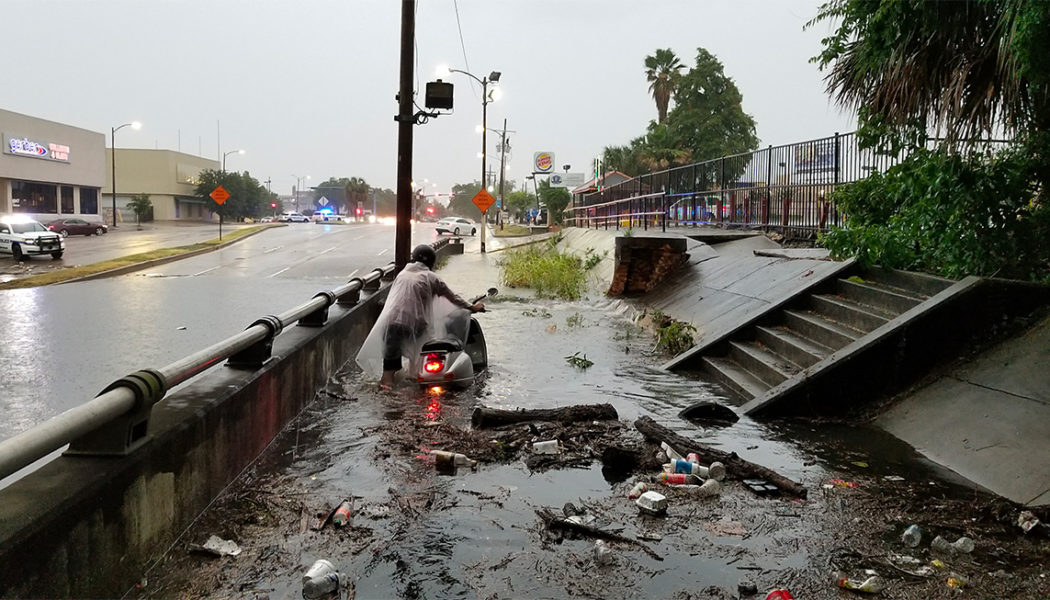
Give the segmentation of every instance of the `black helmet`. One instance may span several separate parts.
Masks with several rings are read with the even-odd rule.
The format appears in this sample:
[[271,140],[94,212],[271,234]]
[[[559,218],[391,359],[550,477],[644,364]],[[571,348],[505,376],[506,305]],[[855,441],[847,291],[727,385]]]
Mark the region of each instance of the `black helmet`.
[[418,262],[424,265],[429,269],[433,270],[437,256],[435,251],[432,246],[423,244],[416,247],[411,254],[411,262]]

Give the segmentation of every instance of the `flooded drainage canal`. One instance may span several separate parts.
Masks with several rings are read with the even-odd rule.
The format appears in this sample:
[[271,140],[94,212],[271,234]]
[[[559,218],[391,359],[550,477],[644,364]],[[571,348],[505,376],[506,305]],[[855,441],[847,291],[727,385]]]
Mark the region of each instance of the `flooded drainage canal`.
[[[847,598],[836,584],[836,572],[859,578],[872,567],[889,583],[882,597],[925,598],[944,592],[948,574],[904,576],[892,556],[909,553],[924,566],[933,558],[925,548],[907,549],[897,538],[914,521],[936,534],[975,536],[978,552],[942,562],[976,589],[1038,589],[1038,576],[1007,567],[1018,548],[1000,549],[989,558],[993,534],[1013,541],[1009,530],[992,521],[978,532],[976,521],[990,518],[975,492],[937,476],[908,449],[869,429],[796,422],[761,424],[746,419],[727,427],[702,427],[679,419],[678,411],[702,399],[720,401],[715,387],[655,368],[665,357],[652,355],[652,333],[633,324],[633,311],[618,301],[562,303],[505,297],[489,304],[489,311],[479,316],[489,343],[490,373],[471,390],[430,394],[407,386],[383,393],[349,364],[243,476],[215,502],[126,596],[133,598],[300,598],[303,575],[319,558],[329,560],[345,581],[338,598],[714,598],[765,597],[771,589],[786,588],[797,598]],[[808,488],[808,500],[754,493],[737,480],[727,480],[720,495],[705,498],[652,483],[669,502],[665,516],[644,515],[627,495],[636,482],[660,472],[604,473],[600,456],[606,443],[643,441],[631,423],[645,415],[685,437],[772,469]],[[620,421],[574,424],[527,423],[499,430],[472,430],[470,423],[473,408],[549,408],[604,403],[614,406]],[[637,542],[601,541],[548,529],[540,515],[545,509],[559,516],[576,514],[580,522]],[[480,460],[477,468],[459,467],[455,475],[437,473],[430,450],[449,450]],[[212,535],[235,542],[242,551],[237,556],[214,556],[199,548]],[[531,443],[559,439],[562,455],[532,455]],[[344,498],[351,501],[350,521],[337,528],[329,517]],[[585,356],[593,365],[583,370],[566,359]]]

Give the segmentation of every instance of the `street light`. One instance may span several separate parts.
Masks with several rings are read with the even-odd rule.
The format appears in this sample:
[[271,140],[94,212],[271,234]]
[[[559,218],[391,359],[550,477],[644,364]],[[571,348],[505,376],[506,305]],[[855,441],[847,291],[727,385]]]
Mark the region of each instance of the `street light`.
[[[482,88],[482,105],[483,109],[482,132],[481,173],[481,179],[482,189],[485,188],[487,175],[486,170],[487,132],[487,104],[496,99],[490,97],[488,90],[488,83],[497,83],[501,77],[501,73],[497,71],[492,71],[487,78],[480,78],[466,71],[448,68],[448,73],[458,73],[465,74],[481,84]],[[481,238],[480,245],[481,254],[486,252],[486,221],[485,214],[483,211],[482,216]]]
[[292,177],[296,178],[297,184],[295,190],[295,207],[297,214],[299,211],[299,193],[303,180],[310,180],[312,176],[307,175],[300,177],[293,174],[292,173]]
[[222,167],[222,171],[224,175],[226,171],[226,157],[231,154],[237,154],[244,155],[246,150],[240,149],[238,150],[231,151],[223,153]]
[[112,178],[112,198],[113,220],[112,227],[117,228],[116,187],[116,174],[115,159],[116,155],[115,140],[115,135],[116,131],[129,126],[136,130],[140,129],[142,124],[136,120],[132,122],[123,124],[119,126],[111,128],[111,164],[112,170],[111,174]]

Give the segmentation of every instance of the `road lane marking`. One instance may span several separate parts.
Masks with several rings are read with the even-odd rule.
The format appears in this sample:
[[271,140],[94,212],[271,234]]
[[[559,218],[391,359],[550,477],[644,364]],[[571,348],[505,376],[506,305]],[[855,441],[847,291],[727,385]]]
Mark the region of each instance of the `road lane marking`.
[[330,252],[336,249],[337,247],[334,246],[320,252],[319,255],[322,255]]
[[264,251],[264,254],[274,252],[284,247],[282,246],[277,246],[272,248],[271,248]]
[[378,253],[377,256],[381,256],[387,252],[388,252],[389,249],[384,249]]
[[350,273],[347,277],[349,278],[353,278],[360,270],[361,269],[356,269]]
[[192,276],[196,277],[217,269],[221,268],[221,265],[219,265],[193,274]]
[[280,270],[268,276],[268,278],[272,278],[277,276],[284,272],[289,270],[292,267],[287,267],[285,268]]

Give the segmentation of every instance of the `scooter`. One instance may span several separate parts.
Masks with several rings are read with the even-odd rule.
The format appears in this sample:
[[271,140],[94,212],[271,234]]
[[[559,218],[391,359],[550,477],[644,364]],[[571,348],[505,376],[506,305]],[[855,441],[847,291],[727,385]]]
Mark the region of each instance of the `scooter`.
[[[469,310],[456,307],[443,319],[444,331],[440,337],[427,341],[422,345],[417,378],[420,388],[446,387],[451,388],[465,388],[474,383],[475,375],[487,369],[488,361],[486,341],[481,326]],[[495,296],[499,291],[495,288],[491,288],[485,293],[469,301],[473,304],[487,297]]]

